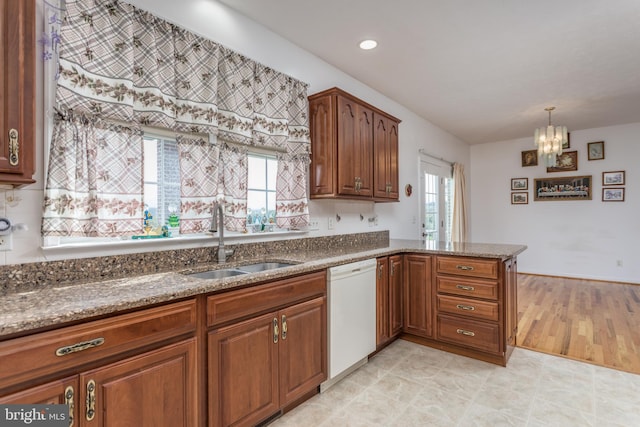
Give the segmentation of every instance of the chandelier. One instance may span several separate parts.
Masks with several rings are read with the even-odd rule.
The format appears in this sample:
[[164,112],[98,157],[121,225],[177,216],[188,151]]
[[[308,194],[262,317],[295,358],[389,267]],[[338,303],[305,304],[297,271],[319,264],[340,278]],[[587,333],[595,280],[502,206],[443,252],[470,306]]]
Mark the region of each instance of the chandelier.
[[544,157],[544,160],[547,167],[552,167],[556,165],[557,156],[562,154],[562,146],[568,142],[568,137],[567,128],[564,126],[557,126],[555,127],[551,125],[551,113],[556,107],[548,107],[544,109],[548,112],[549,118],[548,125],[545,127],[535,128],[534,141],[537,148],[539,157]]

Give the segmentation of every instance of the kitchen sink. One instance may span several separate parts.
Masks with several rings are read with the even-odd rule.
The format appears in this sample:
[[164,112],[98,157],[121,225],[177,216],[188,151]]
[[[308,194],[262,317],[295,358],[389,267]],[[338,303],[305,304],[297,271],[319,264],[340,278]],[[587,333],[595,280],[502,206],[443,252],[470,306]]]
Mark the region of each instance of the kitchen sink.
[[237,267],[237,269],[246,272],[250,273],[254,272],[258,272],[280,268],[288,267],[296,264],[289,263],[277,262],[263,262],[261,263],[251,264]]
[[235,269],[221,269],[219,270],[212,270],[196,273],[192,273],[187,275],[203,279],[218,279],[236,276],[239,275],[248,274],[248,271],[242,271]]
[[236,276],[245,274],[261,272],[269,270],[291,266],[296,264],[279,262],[262,262],[226,269],[219,269],[187,274],[187,275],[203,279],[218,279]]

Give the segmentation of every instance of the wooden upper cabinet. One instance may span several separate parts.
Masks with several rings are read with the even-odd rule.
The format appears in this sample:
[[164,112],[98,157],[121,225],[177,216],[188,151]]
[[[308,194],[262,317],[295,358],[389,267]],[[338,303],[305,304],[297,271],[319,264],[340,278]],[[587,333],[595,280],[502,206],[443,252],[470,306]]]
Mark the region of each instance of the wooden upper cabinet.
[[[312,199],[327,198],[337,198],[382,201],[398,201],[398,163],[398,128],[399,120],[337,88],[334,88],[309,96],[311,137],[311,152],[310,193]],[[381,118],[383,123],[380,129],[376,129],[376,124]]]
[[397,201],[399,199],[398,166],[398,122],[379,114],[374,115],[375,122],[374,125],[374,156],[376,173],[374,177],[374,197],[377,199],[388,199]]
[[0,87],[0,185],[5,184],[16,186],[33,183],[34,164],[35,106],[35,0],[0,0],[0,73],[2,80]]

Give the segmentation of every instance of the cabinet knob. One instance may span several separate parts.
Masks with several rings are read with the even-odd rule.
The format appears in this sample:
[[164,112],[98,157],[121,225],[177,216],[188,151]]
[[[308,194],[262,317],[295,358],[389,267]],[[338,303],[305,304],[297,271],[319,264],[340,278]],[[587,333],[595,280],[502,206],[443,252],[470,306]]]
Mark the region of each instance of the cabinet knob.
[[286,338],[287,336],[287,320],[285,315],[282,315],[282,320],[281,318],[282,326],[282,338],[283,342]]
[[65,403],[68,407],[69,411],[69,427],[72,427],[74,424],[74,411],[75,407],[74,398],[74,388],[71,386],[67,386],[65,390],[64,399],[65,399]]
[[9,130],[9,162],[11,166],[17,166],[19,162],[19,142],[18,137],[19,135],[17,130],[13,128]]
[[461,335],[469,336],[470,337],[474,337],[475,335],[475,333],[474,332],[462,329],[457,329],[456,332]]
[[95,415],[96,391],[96,385],[94,380],[87,381],[86,390],[86,420],[91,421],[94,419]]
[[279,332],[278,320],[279,319],[275,318],[273,320],[273,342],[276,343],[278,342]]

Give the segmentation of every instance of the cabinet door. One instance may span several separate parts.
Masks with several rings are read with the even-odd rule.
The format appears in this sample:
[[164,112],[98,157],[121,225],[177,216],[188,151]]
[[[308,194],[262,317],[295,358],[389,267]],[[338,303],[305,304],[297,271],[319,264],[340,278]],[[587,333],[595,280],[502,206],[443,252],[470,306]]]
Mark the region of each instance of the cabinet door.
[[35,0],[0,0],[0,73],[3,77],[0,86],[0,183],[7,183],[16,185],[33,183],[34,161],[35,111],[35,49],[36,45],[35,34]]
[[389,257],[389,313],[390,337],[392,338],[398,335],[402,332],[403,324],[403,299],[402,299],[404,275],[403,268],[403,258],[400,254]]
[[376,343],[378,347],[385,344],[390,338],[390,319],[389,317],[390,311],[389,272],[389,257],[377,258],[376,301],[376,316],[377,328],[376,326],[377,336]]
[[335,185],[336,153],[335,117],[336,113],[335,100],[335,96],[326,96],[312,99],[309,106],[310,111],[311,155],[310,180],[310,196],[315,196],[334,195]]
[[372,111],[349,99],[341,96],[337,96],[337,125],[338,193],[342,195],[353,195],[367,197],[372,197],[372,170],[373,140],[373,115]]
[[505,323],[506,341],[506,345],[512,346],[516,346],[516,341],[518,329],[517,287],[517,258],[513,258],[505,262],[505,278],[506,282],[505,287],[505,296],[506,318]]
[[66,404],[69,408],[69,425],[78,425],[73,422],[77,419],[78,395],[77,396],[78,387],[78,376],[63,379],[38,386],[6,396],[0,398],[0,404]]
[[196,363],[196,339],[189,339],[84,373],[80,374],[81,394],[80,425],[89,426],[125,427],[134,426],[144,427],[163,426],[189,427],[198,425],[198,410]]
[[375,114],[374,119],[374,160],[375,164],[374,173],[374,198],[379,199],[398,200],[399,196],[398,183],[398,123],[386,117],[379,114]]
[[431,337],[433,332],[432,295],[432,279],[431,256],[409,254],[405,256],[404,311],[404,331],[411,334],[426,337]]
[[327,332],[326,297],[320,297],[279,311],[281,329],[279,348],[280,394],[280,405],[284,407],[313,390],[327,378]]
[[278,380],[279,382],[278,363],[279,320],[277,311],[226,327],[215,330],[209,333],[208,359],[209,377],[209,426],[249,426],[254,425],[278,411],[279,407]]

